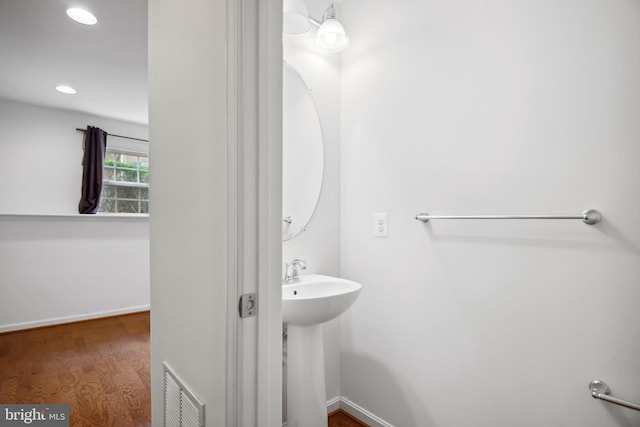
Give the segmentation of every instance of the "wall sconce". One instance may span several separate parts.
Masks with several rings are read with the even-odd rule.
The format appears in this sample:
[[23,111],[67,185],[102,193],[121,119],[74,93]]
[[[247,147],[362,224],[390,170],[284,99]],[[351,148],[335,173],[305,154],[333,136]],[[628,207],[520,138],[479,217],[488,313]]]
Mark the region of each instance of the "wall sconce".
[[350,41],[342,25],[336,18],[335,6],[332,4],[324,11],[322,21],[316,20],[308,15],[308,11],[305,4],[302,0],[284,0],[283,5],[283,32],[290,34],[301,34],[307,32],[311,27],[311,23],[319,27],[315,40],[317,45],[323,52],[332,53],[341,52],[349,47]]
[[302,0],[283,0],[283,32],[290,34],[303,34],[310,30],[311,26],[307,8]]

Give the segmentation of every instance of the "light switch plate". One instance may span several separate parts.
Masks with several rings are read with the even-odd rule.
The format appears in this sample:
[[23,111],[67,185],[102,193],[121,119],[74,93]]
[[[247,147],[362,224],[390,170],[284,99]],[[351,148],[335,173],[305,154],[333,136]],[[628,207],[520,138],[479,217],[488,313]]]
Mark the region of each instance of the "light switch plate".
[[374,231],[373,233],[374,237],[388,237],[388,213],[374,213],[373,219],[374,225]]

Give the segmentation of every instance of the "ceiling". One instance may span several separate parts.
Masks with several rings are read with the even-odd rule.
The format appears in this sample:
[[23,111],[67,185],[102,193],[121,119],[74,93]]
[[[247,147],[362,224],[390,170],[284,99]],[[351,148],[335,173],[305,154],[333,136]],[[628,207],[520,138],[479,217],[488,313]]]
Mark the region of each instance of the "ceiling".
[[[33,104],[84,112],[99,116],[143,124],[148,124],[147,66],[147,0],[0,0],[0,97]],[[99,22],[93,26],[78,24],[67,17],[66,10],[71,7],[82,7],[93,13]],[[56,91],[55,87],[61,83],[77,89],[76,95],[65,95]]]

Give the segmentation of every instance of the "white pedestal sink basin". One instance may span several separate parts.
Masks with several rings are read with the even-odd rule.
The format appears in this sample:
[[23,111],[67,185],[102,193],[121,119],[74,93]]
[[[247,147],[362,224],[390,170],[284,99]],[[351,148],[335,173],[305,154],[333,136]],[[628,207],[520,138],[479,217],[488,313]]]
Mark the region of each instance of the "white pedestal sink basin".
[[359,283],[340,278],[316,274],[300,276],[301,282],[282,286],[283,299],[283,322],[290,325],[308,326],[322,323],[331,320],[346,311],[356,300],[362,287]]
[[283,322],[287,324],[287,427],[327,427],[327,416],[322,329],[321,324],[337,317],[349,308],[356,300],[362,288],[360,284],[349,280],[328,276],[314,274],[301,276],[299,283],[283,285]]

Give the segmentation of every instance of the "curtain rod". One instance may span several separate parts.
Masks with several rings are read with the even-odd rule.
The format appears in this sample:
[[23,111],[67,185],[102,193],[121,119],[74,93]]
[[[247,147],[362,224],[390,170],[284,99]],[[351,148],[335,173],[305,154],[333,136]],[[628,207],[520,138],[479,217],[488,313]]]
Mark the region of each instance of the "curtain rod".
[[[114,134],[107,133],[108,136],[112,136],[127,139],[141,141],[146,142],[150,142],[146,139],[144,139],[138,138],[125,136]],[[76,128],[76,131],[79,131],[86,132],[86,129]]]

